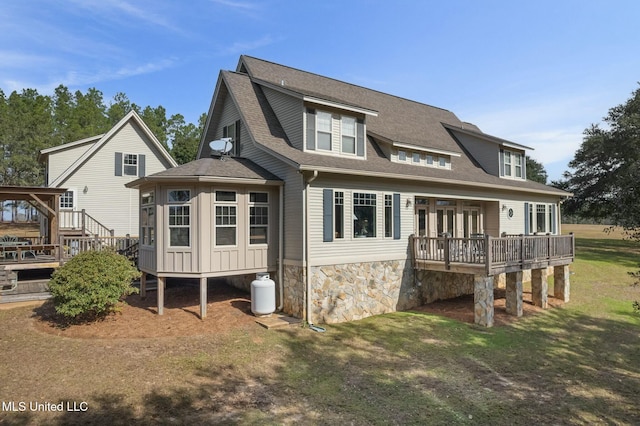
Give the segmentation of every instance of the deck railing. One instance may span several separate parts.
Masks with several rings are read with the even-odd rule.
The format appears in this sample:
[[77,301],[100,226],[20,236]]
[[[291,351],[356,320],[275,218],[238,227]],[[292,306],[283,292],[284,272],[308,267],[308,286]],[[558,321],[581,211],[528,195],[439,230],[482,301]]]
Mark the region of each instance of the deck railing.
[[84,233],[100,237],[114,237],[114,230],[108,228],[89,214],[83,209],[79,211],[73,210],[61,210],[59,216],[59,226],[63,229],[75,229],[80,230]]
[[66,260],[84,251],[111,249],[115,250],[119,253],[131,258],[137,258],[139,238],[130,236],[120,237],[111,236],[107,237],[86,237],[60,236],[60,245],[62,252],[62,259]]
[[535,235],[531,236],[513,235],[501,237],[481,236],[469,238],[433,237],[411,235],[410,240],[413,256],[417,267],[421,264],[442,264],[448,271],[452,266],[460,266],[462,270],[464,265],[477,269],[481,267],[490,275],[505,271],[550,266],[557,263],[569,263],[573,261],[575,252],[574,235]]

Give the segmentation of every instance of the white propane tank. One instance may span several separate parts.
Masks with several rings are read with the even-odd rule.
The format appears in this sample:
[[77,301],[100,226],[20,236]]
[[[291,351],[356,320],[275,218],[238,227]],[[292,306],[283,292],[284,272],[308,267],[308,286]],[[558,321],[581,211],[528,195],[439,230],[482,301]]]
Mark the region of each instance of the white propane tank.
[[276,310],[276,301],[275,282],[271,280],[268,273],[258,273],[255,280],[251,282],[251,311],[256,316],[269,316]]

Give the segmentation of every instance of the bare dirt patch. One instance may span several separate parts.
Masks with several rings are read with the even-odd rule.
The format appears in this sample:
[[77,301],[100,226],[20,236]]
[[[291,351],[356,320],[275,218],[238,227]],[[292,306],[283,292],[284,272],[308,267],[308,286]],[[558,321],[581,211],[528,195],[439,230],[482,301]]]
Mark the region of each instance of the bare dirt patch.
[[[474,295],[467,295],[456,298],[439,301],[427,304],[415,309],[417,311],[430,313],[442,316],[466,323],[474,323]],[[518,317],[508,314],[506,310],[506,289],[494,289],[494,326],[502,326],[510,324],[522,317]],[[526,317],[539,314],[545,311],[545,310],[534,305],[531,298],[531,292],[523,291],[523,318]],[[549,308],[561,307],[565,303],[549,295],[548,300]]]
[[156,291],[147,291],[147,296],[144,300],[138,295],[129,296],[119,312],[112,314],[101,320],[90,323],[66,325],[56,313],[51,299],[34,310],[35,329],[48,333],[73,338],[144,338],[167,337],[217,334],[233,330],[259,326],[255,322],[256,317],[251,313],[250,296],[245,292],[226,285],[209,286],[206,318],[200,320],[199,287],[194,285],[175,285],[166,287],[164,315],[157,315]]

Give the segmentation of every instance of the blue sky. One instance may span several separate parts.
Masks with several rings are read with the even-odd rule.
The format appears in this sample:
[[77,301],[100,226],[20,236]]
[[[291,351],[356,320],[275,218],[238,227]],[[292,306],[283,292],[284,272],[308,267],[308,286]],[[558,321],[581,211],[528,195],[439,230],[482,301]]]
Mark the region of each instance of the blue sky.
[[460,119],[474,123],[485,132],[535,148],[531,156],[544,164],[552,179],[559,178],[582,141],[582,130],[600,121],[610,108],[626,101],[640,82],[640,1],[540,0],[523,2],[510,0],[385,1],[203,0],[183,1],[153,0],[4,0],[0,12],[0,88],[6,93],[31,87],[49,95],[61,83],[73,90],[100,89],[108,101],[116,92],[124,92],[137,105],[165,106],[169,115],[181,112],[190,123],[208,109],[220,68],[234,70],[242,53],[444,108],[454,112]]

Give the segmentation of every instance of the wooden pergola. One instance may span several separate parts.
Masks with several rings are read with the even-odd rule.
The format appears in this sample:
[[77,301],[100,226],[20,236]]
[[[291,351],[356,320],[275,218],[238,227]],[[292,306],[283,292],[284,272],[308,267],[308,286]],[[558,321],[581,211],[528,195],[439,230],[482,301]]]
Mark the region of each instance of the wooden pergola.
[[59,233],[59,200],[61,195],[66,192],[67,188],[30,187],[22,186],[0,186],[0,200],[16,200],[28,202],[42,214],[48,218],[47,225],[47,244],[57,244]]

